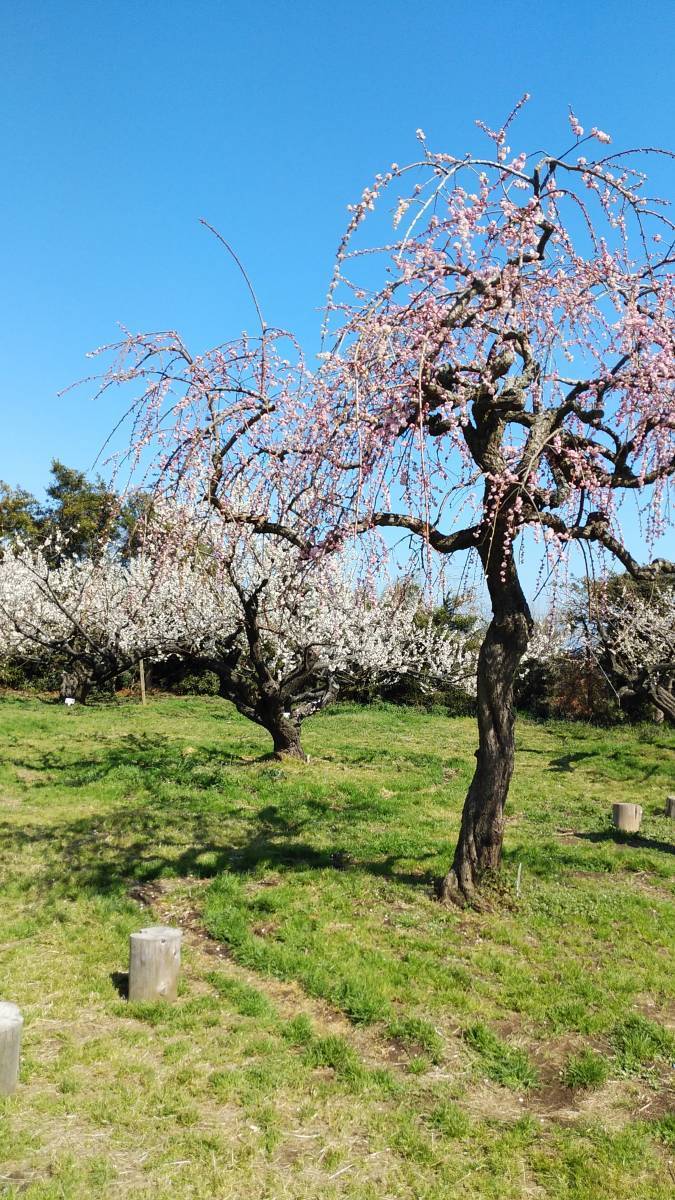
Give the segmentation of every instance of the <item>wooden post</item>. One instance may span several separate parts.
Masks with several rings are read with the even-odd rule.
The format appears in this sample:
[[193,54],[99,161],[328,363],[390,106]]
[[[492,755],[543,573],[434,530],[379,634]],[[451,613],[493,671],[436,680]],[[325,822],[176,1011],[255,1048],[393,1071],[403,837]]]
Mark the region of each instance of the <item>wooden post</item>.
[[665,815],[675,820],[675,795],[667,796],[665,804]]
[[141,701],[142,705],[146,705],[145,671],[144,666],[144,661],[142,658],[139,662],[139,673],[141,696]]
[[0,1001],[0,1096],[11,1095],[16,1089],[18,1083],[21,1037],[23,1018],[17,1005],[10,1002]]
[[171,1002],[176,1001],[182,930],[165,926],[146,927],[130,936],[129,987],[129,998],[130,1002],[166,1000]]
[[639,831],[641,823],[643,811],[641,805],[630,803],[613,803],[613,822],[618,831],[629,833],[635,833]]

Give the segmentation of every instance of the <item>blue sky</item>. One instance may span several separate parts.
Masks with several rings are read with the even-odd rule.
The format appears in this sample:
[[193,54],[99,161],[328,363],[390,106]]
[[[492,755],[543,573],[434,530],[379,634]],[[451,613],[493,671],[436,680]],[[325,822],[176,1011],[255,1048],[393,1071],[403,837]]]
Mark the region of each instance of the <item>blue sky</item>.
[[[533,98],[518,126],[527,149],[561,145],[570,103],[584,124],[608,129],[616,143],[669,145],[673,126],[671,71],[675,9],[666,0],[544,3],[345,0],[338,4],[196,0],[1,2],[0,115],[4,183],[0,197],[2,256],[0,403],[3,414],[0,478],[40,492],[53,456],[87,469],[118,414],[113,399],[94,405],[86,388],[59,399],[58,391],[88,371],[87,350],[116,338],[116,322],[135,328],[178,328],[193,346],[202,349],[255,325],[249,298],[235,269],[198,221],[203,215],[233,243],[255,284],[267,322],[293,329],[308,347],[313,347],[335,247],[346,221],[346,207],[379,169],[416,153],[415,128],[423,126],[433,147],[458,152],[476,145],[475,117],[497,124],[525,89]],[[665,167],[657,167],[656,190],[670,190]]]

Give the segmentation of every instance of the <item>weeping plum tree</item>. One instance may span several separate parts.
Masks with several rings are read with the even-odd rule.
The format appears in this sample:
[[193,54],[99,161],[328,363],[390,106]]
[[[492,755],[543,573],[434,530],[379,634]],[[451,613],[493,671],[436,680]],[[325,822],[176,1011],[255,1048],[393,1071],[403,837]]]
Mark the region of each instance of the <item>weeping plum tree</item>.
[[[439,891],[446,900],[471,901],[483,875],[500,867],[506,800],[514,765],[514,682],[533,624],[518,572],[521,554],[544,554],[551,568],[566,559],[573,544],[616,560],[635,578],[666,576],[674,567],[660,558],[641,565],[620,531],[620,498],[635,498],[652,546],[664,529],[665,495],[673,469],[673,226],[660,202],[649,198],[642,165],[651,151],[613,152],[608,134],[594,127],[587,136],[571,113],[572,144],[555,153],[513,151],[506,141],[522,100],[500,130],[480,125],[489,142],[486,153],[459,156],[431,151],[421,130],[418,161],[380,174],[352,210],[329,295],[323,352],[317,370],[309,371],[293,342],[267,327],[258,308],[260,333],[194,357],[176,334],[130,336],[121,344],[101,386],[142,384],[132,406],[137,456],[159,437],[158,486],[216,510],[223,522],[242,522],[293,542],[309,557],[362,534],[374,554],[387,552],[383,529],[393,528],[418,541],[429,558],[471,552],[480,562],[493,612],[478,660],[478,748],[454,859]],[[393,217],[394,236],[376,224],[386,208]],[[361,240],[374,221],[373,251]],[[173,414],[173,435],[167,439],[167,413]]]
[[[577,541],[617,558],[633,576],[652,577],[674,569],[661,559],[641,566],[629,551],[619,523],[618,499],[627,492],[642,497],[648,534],[654,539],[663,529],[664,493],[674,468],[672,226],[658,203],[649,199],[638,153],[610,153],[608,135],[595,127],[587,138],[574,113],[569,118],[575,145],[559,154],[513,152],[506,141],[515,111],[499,131],[481,127],[493,145],[493,155],[461,158],[431,152],[419,130],[424,159],[414,166],[415,186],[399,197],[393,222],[406,233],[385,251],[387,269],[382,289],[368,294],[349,280],[352,235],[384,193],[407,173],[396,167],[364,193],[340,250],[332,300],[342,326],[322,372],[331,426],[330,468],[347,495],[364,510],[364,525],[408,528],[444,555],[472,549],[481,562],[493,613],[478,660],[478,751],[453,863],[440,888],[443,898],[470,899],[483,874],[500,866],[506,800],[514,764],[514,680],[530,638],[532,619],[519,577],[517,542],[529,526],[542,538],[552,565]],[[381,508],[382,483],[395,480],[391,507]],[[344,469],[350,455],[359,465]]]

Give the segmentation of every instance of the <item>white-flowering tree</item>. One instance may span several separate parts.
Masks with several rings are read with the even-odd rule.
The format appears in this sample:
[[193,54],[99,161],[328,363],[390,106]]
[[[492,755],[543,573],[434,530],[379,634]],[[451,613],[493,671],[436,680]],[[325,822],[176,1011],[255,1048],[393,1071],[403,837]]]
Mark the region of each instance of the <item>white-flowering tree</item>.
[[300,736],[302,722],[335,698],[342,681],[367,676],[372,683],[388,684],[404,676],[472,689],[476,660],[467,634],[434,628],[416,591],[397,588],[381,593],[354,583],[343,559],[335,556],[305,562],[295,548],[272,538],[253,535],[224,545],[203,529],[191,546],[172,543],[170,555],[145,555],[124,564],[106,555],[96,562],[67,562],[54,569],[40,553],[9,554],[0,565],[0,636],[3,654],[33,661],[49,655],[64,667],[62,694],[84,702],[93,683],[107,684],[141,660],[160,661],[174,656],[217,672],[221,694],[271,735],[275,753],[303,757]]
[[527,696],[529,703],[533,697],[549,691],[556,668],[569,653],[570,647],[570,632],[567,622],[554,612],[550,612],[545,616],[534,621],[531,635],[527,650],[521,661],[517,678],[517,691],[519,698]]
[[218,674],[221,694],[231,700],[243,715],[265,728],[272,738],[275,754],[302,757],[301,727],[304,720],[335,698],[342,683],[366,677],[372,685],[387,685],[407,675],[431,683],[462,687],[471,692],[475,685],[475,656],[468,633],[434,627],[416,590],[395,587],[378,594],[377,587],[356,584],[343,557],[333,555],[309,561],[285,541],[242,532],[226,551],[217,541],[206,553],[204,536],[190,561],[169,559],[157,573],[146,613],[157,629],[155,657],[175,654]]
[[66,560],[56,567],[40,552],[24,551],[6,553],[0,565],[0,649],[4,656],[28,662],[49,658],[60,666],[63,672],[61,695],[85,702],[92,684],[105,685],[150,653],[154,645],[152,624],[145,614],[153,584],[152,573],[144,562],[132,562],[125,566],[105,555],[95,563],[89,560]]
[[583,602],[572,610],[571,621],[581,649],[591,656],[605,674],[620,703],[625,707],[635,702],[652,705],[663,718],[675,723],[675,589],[669,582],[637,584],[628,577],[618,576],[601,585],[586,588]]

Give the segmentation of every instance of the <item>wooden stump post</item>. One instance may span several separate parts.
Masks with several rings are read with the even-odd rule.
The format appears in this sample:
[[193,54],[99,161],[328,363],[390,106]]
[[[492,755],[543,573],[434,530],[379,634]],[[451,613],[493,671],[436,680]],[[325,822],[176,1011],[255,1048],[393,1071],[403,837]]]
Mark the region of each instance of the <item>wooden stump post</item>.
[[11,1095],[16,1089],[18,1083],[21,1037],[23,1018],[17,1005],[10,1002],[0,1001],[0,1096]]
[[635,833],[639,831],[641,823],[643,811],[641,805],[630,803],[613,803],[613,822],[618,831],[629,833]]
[[665,815],[675,820],[675,795],[667,796],[665,804]]
[[129,987],[129,1000],[133,1002],[165,1000],[172,1002],[176,1000],[182,933],[180,929],[164,926],[146,927],[130,936]]

